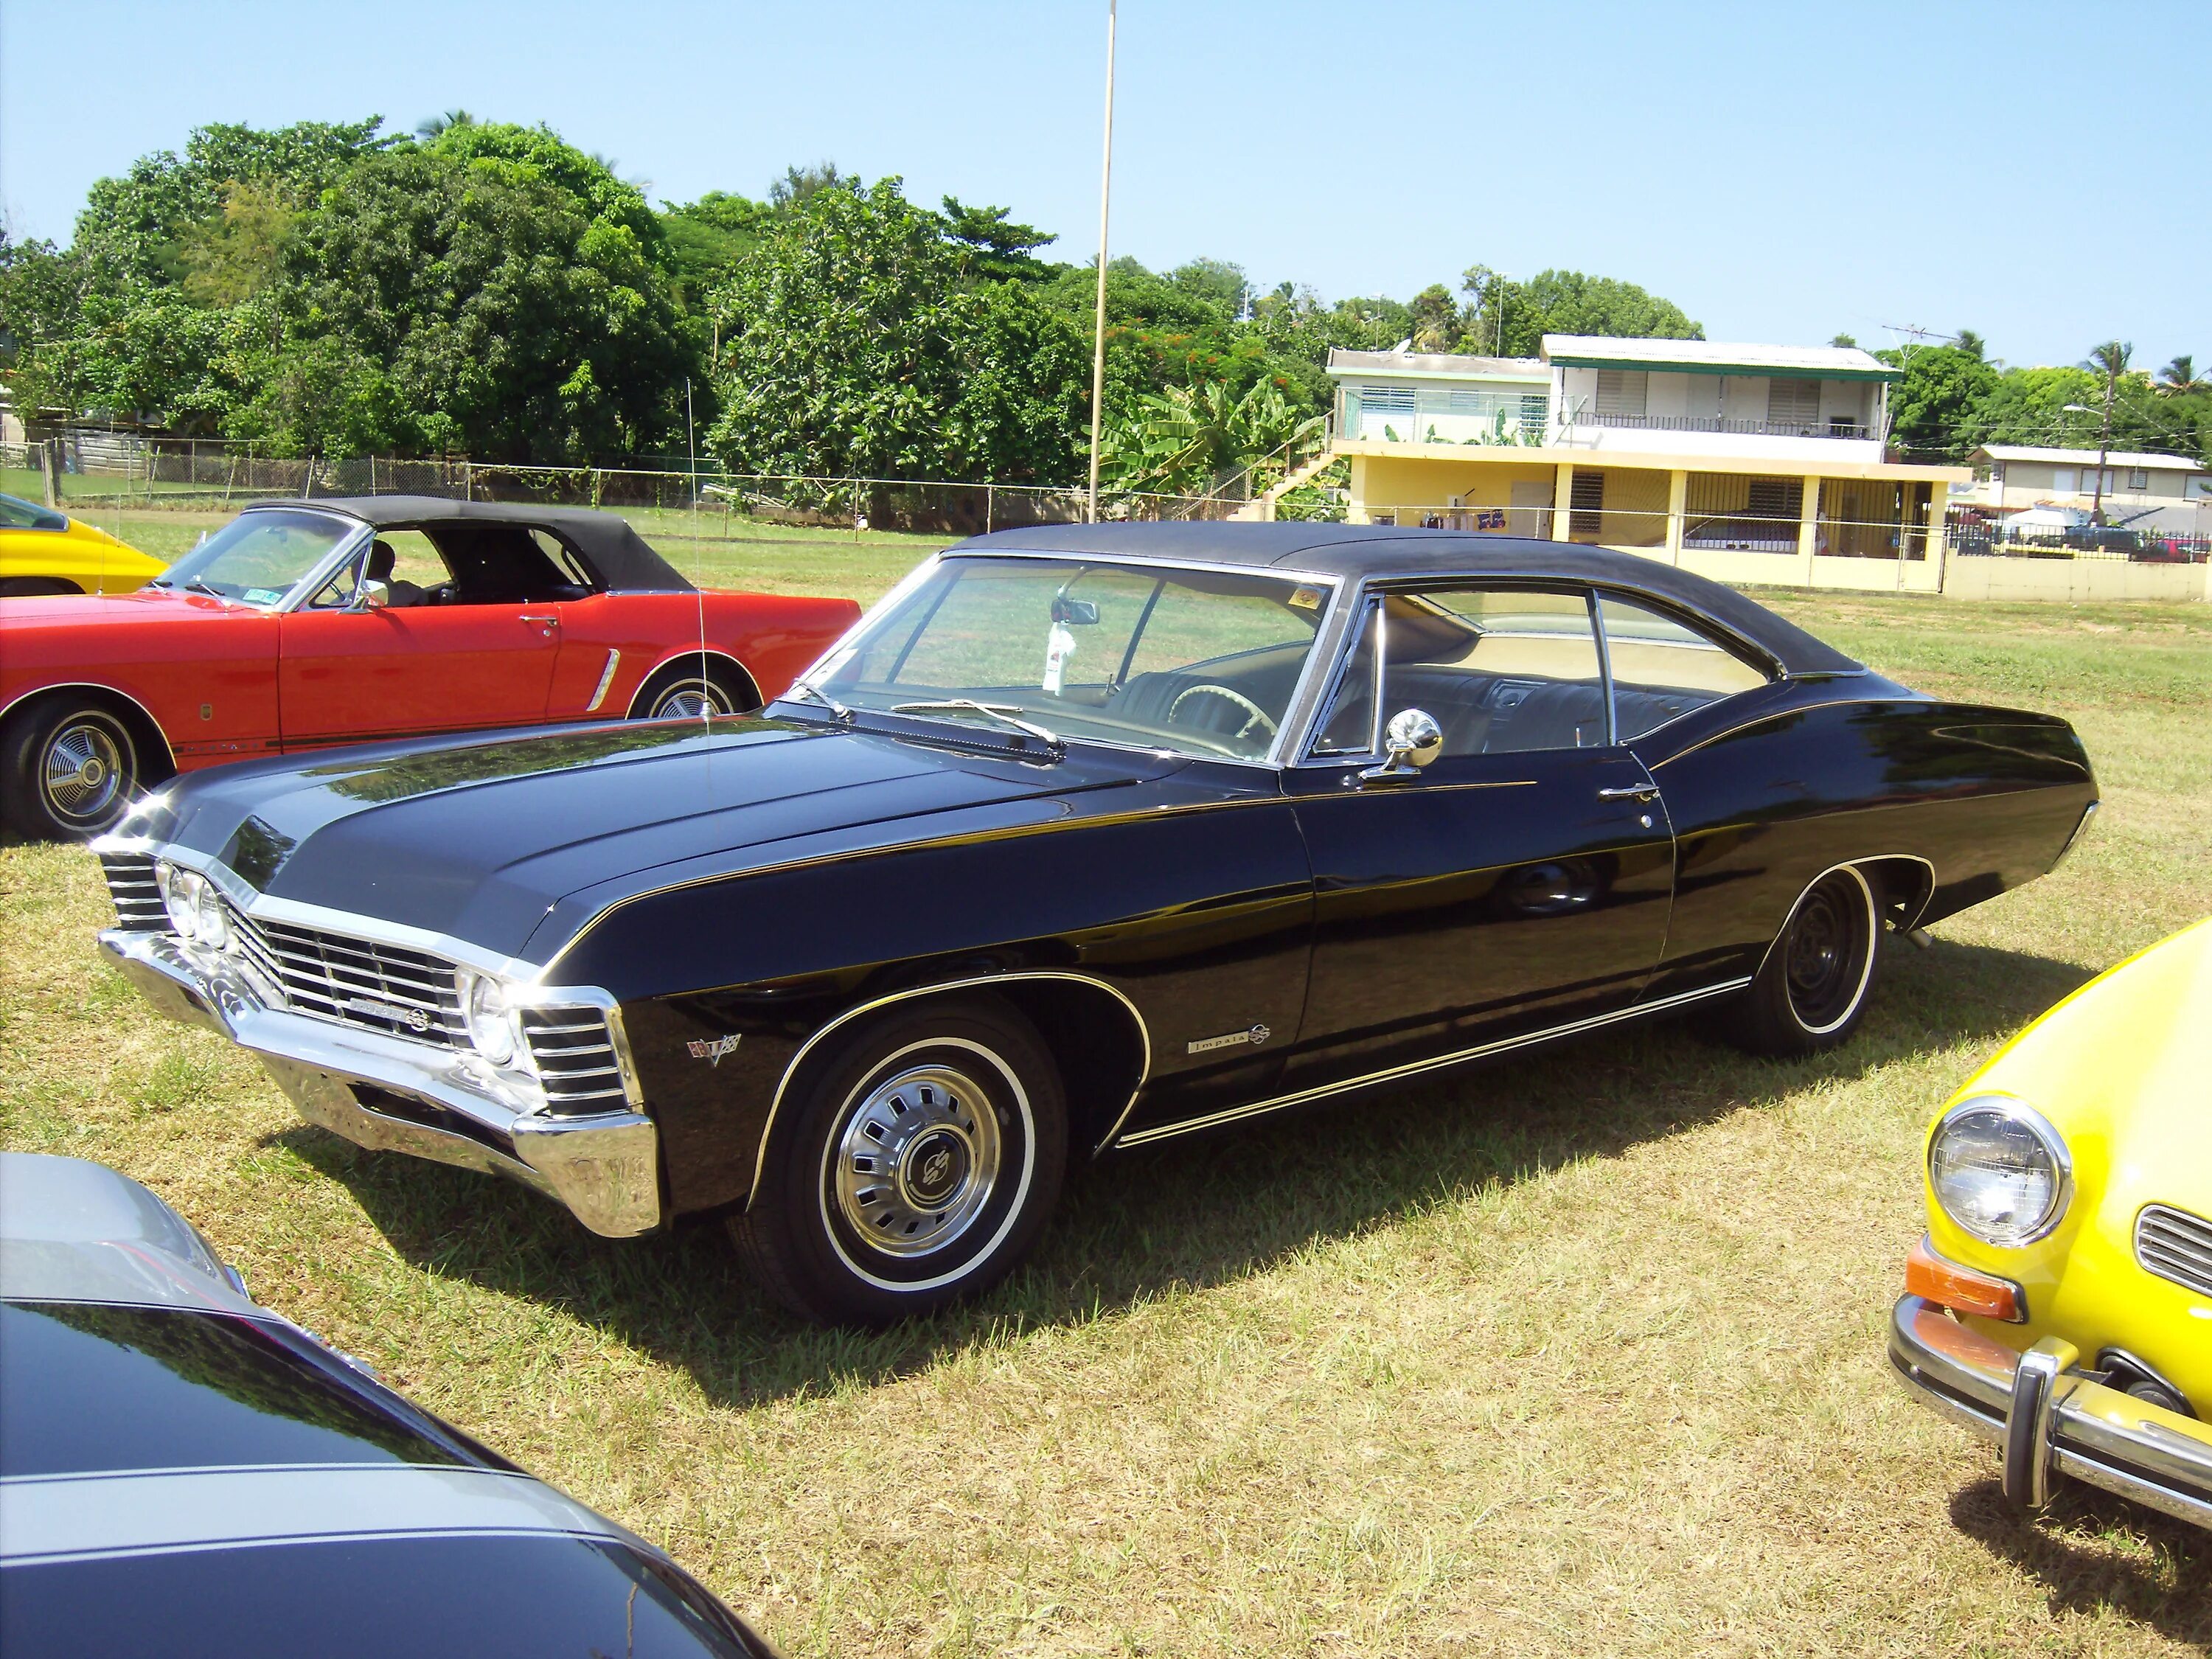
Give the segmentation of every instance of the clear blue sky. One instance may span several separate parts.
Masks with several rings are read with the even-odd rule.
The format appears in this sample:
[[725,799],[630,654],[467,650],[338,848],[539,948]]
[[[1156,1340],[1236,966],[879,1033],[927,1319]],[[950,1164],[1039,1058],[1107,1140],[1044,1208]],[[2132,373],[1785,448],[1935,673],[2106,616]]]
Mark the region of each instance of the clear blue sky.
[[[2103,337],[2132,339],[2139,365],[2212,351],[2212,191],[2205,84],[2212,3],[2141,0],[2117,9],[2054,4],[1664,5],[1122,0],[1114,249],[1163,267],[1199,254],[1237,261],[1262,285],[1294,278],[1323,294],[1410,293],[1479,260],[1520,276],[1554,264],[1627,277],[1677,301],[1716,338],[1819,343],[1844,330],[1869,346],[1892,343],[1884,324],[1976,328],[2010,362],[2074,362]],[[719,187],[758,195],[786,164],[829,158],[867,177],[902,173],[914,197],[998,204],[1060,235],[1063,256],[1086,259],[1095,245],[1104,0],[820,0],[770,4],[577,4],[566,0],[0,0],[0,198],[15,234],[65,239],[88,185],[208,122],[385,118],[401,131],[445,108],[551,127],[674,200]]]

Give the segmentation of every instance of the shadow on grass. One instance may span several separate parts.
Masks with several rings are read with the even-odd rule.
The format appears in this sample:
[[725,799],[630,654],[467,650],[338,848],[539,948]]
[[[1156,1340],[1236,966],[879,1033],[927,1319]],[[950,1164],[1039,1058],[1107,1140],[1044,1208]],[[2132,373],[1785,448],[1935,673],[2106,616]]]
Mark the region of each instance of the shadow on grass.
[[1160,1294],[1228,1283],[1324,1240],[1346,1237],[1488,1183],[1528,1180],[1575,1159],[1606,1156],[1930,1048],[2008,1034],[2086,980],[2079,968],[2024,954],[1941,943],[1928,952],[1891,947],[1866,1024],[1842,1048],[1794,1063],[1754,1060],[1708,1041],[1678,1022],[1633,1026],[1393,1093],[1347,1097],[1188,1141],[1174,1140],[1076,1170],[1037,1254],[1005,1284],[972,1304],[879,1333],[812,1329],[770,1304],[743,1275],[720,1224],[696,1222],[650,1239],[618,1243],[591,1236],[558,1208],[517,1185],[397,1155],[372,1154],[305,1126],[277,1138],[349,1189],[401,1255],[423,1268],[561,1310],[692,1374],[708,1397],[728,1406],[881,1382],[927,1365],[946,1351],[1024,1328],[1113,1316]]
[[2051,1505],[2041,1517],[2025,1516],[2005,1502],[1999,1481],[1989,1479],[1960,1491],[1949,1505],[1954,1526],[2044,1585],[2053,1613],[2116,1613],[2153,1629],[2168,1640],[2212,1650],[2212,1534],[2071,1480],[2058,1483]]

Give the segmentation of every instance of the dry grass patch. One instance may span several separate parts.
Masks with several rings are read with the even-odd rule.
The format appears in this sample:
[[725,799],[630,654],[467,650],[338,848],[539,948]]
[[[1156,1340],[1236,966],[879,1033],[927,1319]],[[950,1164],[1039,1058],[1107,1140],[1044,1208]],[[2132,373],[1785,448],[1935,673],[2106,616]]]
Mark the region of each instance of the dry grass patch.
[[213,1037],[154,1022],[87,951],[106,910],[90,860],[72,849],[0,850],[0,1132],[9,1146],[96,1156],[149,1182],[206,1228],[267,1301],[368,1358],[423,1401],[674,1551],[795,1654],[2158,1654],[2212,1645],[2212,1538],[2078,1490],[2034,1523],[2002,1509],[1991,1455],[1907,1400],[1886,1373],[1881,1326],[1919,1220],[1916,1160],[1927,1113],[2004,1036],[2094,971],[2212,908],[2212,739],[2203,722],[2212,636],[2202,612],[1823,602],[1800,613],[1844,647],[1931,689],[2057,709],[2087,733],[2108,802],[2098,834],[2062,873],[1940,927],[1934,951],[1892,950],[1865,1032],[1843,1053],[1799,1066],[1754,1062],[1666,1025],[1111,1161],[1081,1176],[1032,1264],[977,1308],[877,1336],[801,1329],[761,1302],[709,1227],[625,1245],[591,1238],[532,1194],[460,1172],[364,1153],[298,1123],[258,1072]]

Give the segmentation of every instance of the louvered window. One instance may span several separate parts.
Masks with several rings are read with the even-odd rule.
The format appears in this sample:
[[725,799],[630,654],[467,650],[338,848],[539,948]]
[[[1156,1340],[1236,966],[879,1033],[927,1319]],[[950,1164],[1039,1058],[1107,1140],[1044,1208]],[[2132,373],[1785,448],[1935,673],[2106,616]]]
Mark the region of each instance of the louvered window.
[[1361,410],[1367,413],[1413,413],[1415,409],[1415,394],[1411,387],[1363,386],[1358,393]]
[[1815,379],[1776,378],[1769,382],[1768,421],[1772,425],[1811,428],[1819,423],[1821,384]]
[[1605,474],[1598,471],[1577,470],[1573,473],[1570,502],[1571,510],[1570,535],[1575,537],[1587,536],[1595,538],[1601,535]]
[[1597,372],[1596,410],[1601,416],[1642,416],[1646,413],[1647,403],[1648,374],[1644,371],[1601,369]]

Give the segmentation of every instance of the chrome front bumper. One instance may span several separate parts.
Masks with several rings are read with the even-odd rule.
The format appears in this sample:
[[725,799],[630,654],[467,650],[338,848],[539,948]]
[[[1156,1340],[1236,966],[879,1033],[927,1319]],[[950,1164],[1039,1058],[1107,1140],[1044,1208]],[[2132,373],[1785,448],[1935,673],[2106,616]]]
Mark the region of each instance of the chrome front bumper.
[[1888,1344],[1892,1361],[1904,1382],[1924,1401],[1998,1444],[2003,1449],[2003,1484],[2007,1498],[2026,1508],[2039,1508],[2047,1498],[2052,1474],[2062,1473],[2200,1527],[2212,1528],[2212,1426],[2111,1389],[2072,1370],[2079,1354],[2069,1344],[2049,1337],[2017,1354],[1917,1296],[1906,1295],[1894,1305]]
[[162,1015],[216,1031],[257,1055],[304,1118],[367,1149],[396,1152],[514,1178],[562,1202],[584,1225],[605,1237],[632,1237],[654,1229],[662,1218],[656,1127],[649,1117],[629,1110],[566,1117],[548,1115],[465,1054],[270,1006],[245,974],[191,955],[167,935],[113,929],[100,934],[100,950]]

